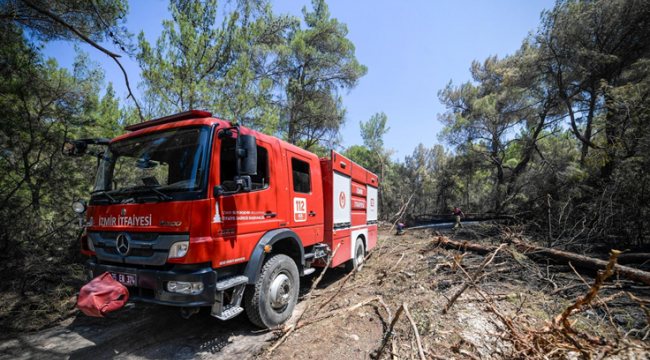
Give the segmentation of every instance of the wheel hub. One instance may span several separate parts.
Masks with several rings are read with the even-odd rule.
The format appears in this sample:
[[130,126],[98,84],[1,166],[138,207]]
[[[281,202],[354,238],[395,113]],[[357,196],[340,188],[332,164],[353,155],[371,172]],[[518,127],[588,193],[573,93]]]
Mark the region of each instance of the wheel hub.
[[286,274],[280,274],[272,281],[270,288],[270,302],[272,307],[276,309],[280,308],[288,304],[291,299],[292,287],[291,281]]

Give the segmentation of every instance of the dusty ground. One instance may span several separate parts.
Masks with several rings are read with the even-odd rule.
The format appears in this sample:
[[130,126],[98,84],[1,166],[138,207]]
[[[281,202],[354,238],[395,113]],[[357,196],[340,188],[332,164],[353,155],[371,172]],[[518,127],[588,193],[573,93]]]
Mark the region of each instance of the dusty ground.
[[57,359],[61,358],[80,359],[103,359],[107,358],[130,359],[150,358],[154,359],[235,358],[248,358],[259,351],[272,334],[268,333],[254,334],[252,325],[243,318],[223,323],[213,318],[207,313],[184,320],[176,309],[144,305],[135,308],[125,309],[113,314],[105,319],[91,318],[81,314],[49,329],[33,333],[19,334],[0,341],[0,359],[27,359],[38,358]]
[[[442,249],[435,245],[432,230],[424,230],[397,237],[385,232],[378,247],[361,272],[345,284],[342,291],[318,313],[323,314],[330,310],[347,307],[380,295],[394,315],[401,304],[406,303],[419,332],[424,353],[427,358],[562,358],[579,358],[580,353],[564,339],[553,333],[546,334],[539,331],[550,324],[550,320],[588,291],[593,281],[592,274],[581,274],[588,286],[566,265],[537,264],[521,254],[500,253],[485,270],[479,284],[482,293],[492,300],[493,311],[472,287],[468,288],[445,315],[441,311],[467,278],[452,265],[454,257],[471,274],[486,257],[473,253]],[[269,356],[273,359],[291,358],[366,359],[374,357],[388,328],[388,315],[383,305],[375,301],[361,308],[325,319],[297,330]],[[572,317],[576,329],[620,345],[606,353],[602,347],[578,343],[586,354],[602,355],[606,358],[647,358],[649,320],[641,309],[627,297],[620,296],[609,302],[610,321],[606,308],[594,307]],[[384,351],[382,358],[390,358],[391,351],[398,359],[418,359],[418,351],[415,337],[410,322],[402,315],[396,325],[393,339]],[[492,229],[478,227],[457,232],[448,231],[445,235],[457,240],[481,241],[496,246],[505,239]],[[601,299],[623,291],[633,291],[639,296],[649,298],[650,288],[614,279],[607,283],[600,293]],[[316,317],[315,311],[338,287],[338,283],[317,290],[304,319]],[[519,338],[515,338],[504,323],[497,318],[497,313],[512,322]],[[268,357],[268,347],[258,358]],[[529,345],[534,346],[528,353],[522,351]],[[647,342],[637,341],[645,337]]]
[[[182,319],[177,309],[139,304],[112,314],[106,319],[90,318],[76,312],[60,324],[45,330],[28,333],[9,332],[0,336],[0,359],[54,358],[205,359],[217,358],[328,359],[366,359],[374,357],[389,327],[386,308],[375,300],[353,311],[347,311],[297,329],[269,356],[268,350],[283,332],[257,332],[244,315],[224,323],[213,318],[205,311],[187,320]],[[441,249],[435,245],[430,229],[397,237],[384,231],[378,246],[362,270],[347,281],[340,292],[316,314],[316,310],[338,290],[347,273],[337,269],[329,269],[309,302],[301,301],[296,314],[307,306],[303,321],[333,310],[349,307],[365,300],[381,297],[394,316],[400,304],[406,303],[415,323],[427,358],[527,358],[501,321],[472,287],[465,291],[446,315],[441,312],[450,297],[466,280],[461,270],[452,268],[455,259],[471,274],[486,257],[472,253]],[[554,340],[550,335],[534,333],[589,289],[567,266],[535,263],[524,257],[516,258],[504,251],[485,270],[478,286],[491,300],[496,313],[514,320],[521,335],[538,336],[541,352],[551,358],[577,358],[580,353],[560,339],[554,347],[542,342]],[[627,297],[620,296],[609,302],[610,318],[605,307],[595,307],[573,317],[576,328],[619,344],[617,352],[604,354],[616,358],[644,358],[648,354],[640,347],[648,345],[648,320],[644,312]],[[390,353],[401,359],[418,359],[418,352],[414,333],[408,319],[402,314],[395,326],[395,332],[384,351],[382,358],[390,358]],[[650,298],[650,289],[615,279],[607,283],[600,295],[604,298],[622,291],[631,291],[642,298]],[[497,244],[503,240],[489,230],[478,229],[446,233],[453,238]],[[303,280],[301,295],[305,296],[318,273]],[[593,283],[592,274],[581,274],[587,283]],[[598,355],[600,348],[585,349]]]

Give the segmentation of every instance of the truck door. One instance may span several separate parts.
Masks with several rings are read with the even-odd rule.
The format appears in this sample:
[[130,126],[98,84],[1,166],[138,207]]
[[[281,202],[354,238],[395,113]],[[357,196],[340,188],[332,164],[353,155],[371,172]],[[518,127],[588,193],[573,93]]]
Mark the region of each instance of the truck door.
[[291,227],[301,238],[305,246],[322,241],[323,237],[324,209],[322,193],[322,186],[320,172],[320,164],[314,159],[287,150],[288,173],[289,177],[290,207],[289,206],[288,220]]
[[[247,244],[238,244],[238,247],[247,249],[247,256],[250,252],[247,247],[253,248],[254,243],[249,244],[248,233],[259,240],[259,234],[278,227],[280,219],[278,215],[279,206],[276,193],[278,184],[274,184],[271,180],[275,178],[277,171],[282,171],[270,164],[273,149],[271,145],[262,141],[257,140],[257,175],[251,176],[252,188],[251,192],[242,192],[212,198],[212,224],[211,229],[212,237],[221,237],[235,241],[242,240]],[[233,179],[236,175],[235,150],[235,139],[224,138],[215,140],[217,148],[214,164],[218,167],[218,178],[214,182],[224,187],[227,192],[237,189]]]

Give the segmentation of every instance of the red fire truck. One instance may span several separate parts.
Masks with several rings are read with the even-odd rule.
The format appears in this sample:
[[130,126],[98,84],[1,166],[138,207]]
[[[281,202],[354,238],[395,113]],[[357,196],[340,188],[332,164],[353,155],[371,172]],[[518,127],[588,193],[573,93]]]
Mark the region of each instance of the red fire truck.
[[[90,201],[80,200],[73,204],[73,210],[85,215],[86,234],[81,237],[81,251],[90,257],[86,265],[89,278],[108,272],[129,289],[130,299],[180,307],[186,319],[201,307],[211,307],[211,315],[225,321],[245,311],[255,325],[262,327],[276,326],[290,318],[297,301],[300,277],[313,273],[315,266],[324,266],[333,249],[341,245],[329,266],[354,268],[377,242],[378,177],[333,150],[329,158],[320,159],[314,154],[278,139],[214,117],[209,112],[194,110],[125,127],[130,132],[112,140],[100,139],[67,141],[62,152],[73,157],[89,153],[98,157],[98,170]],[[103,153],[92,152],[93,145],[107,145]]]

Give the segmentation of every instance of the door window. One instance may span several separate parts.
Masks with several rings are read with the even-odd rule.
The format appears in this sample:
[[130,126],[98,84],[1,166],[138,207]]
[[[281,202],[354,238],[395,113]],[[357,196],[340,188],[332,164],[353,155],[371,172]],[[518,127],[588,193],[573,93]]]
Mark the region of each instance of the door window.
[[[228,191],[234,191],[237,187],[233,179],[237,176],[237,171],[235,153],[235,139],[226,139],[221,140],[220,159],[220,184]],[[253,191],[265,189],[269,187],[268,162],[268,152],[265,147],[258,145],[257,148],[257,175],[251,175],[251,187]]]
[[291,162],[293,178],[293,186],[294,192],[299,193],[311,193],[310,168],[309,163],[299,160],[295,158],[291,158]]

